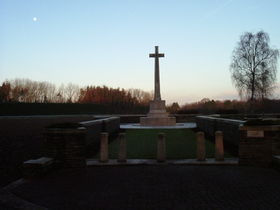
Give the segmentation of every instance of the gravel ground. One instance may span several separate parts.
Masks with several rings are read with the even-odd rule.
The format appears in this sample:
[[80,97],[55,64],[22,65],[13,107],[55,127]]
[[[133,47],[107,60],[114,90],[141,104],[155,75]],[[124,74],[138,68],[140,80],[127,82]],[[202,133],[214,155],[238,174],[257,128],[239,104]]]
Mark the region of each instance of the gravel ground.
[[92,167],[82,170],[66,170],[55,171],[42,178],[22,184],[15,188],[12,192],[19,197],[40,206],[46,207],[50,209],[123,209],[121,210],[130,209],[177,209],[175,210],[185,209],[280,209],[280,173],[272,169],[255,168],[251,167],[225,166],[187,166],[157,165],[155,166],[129,166],[107,167]]

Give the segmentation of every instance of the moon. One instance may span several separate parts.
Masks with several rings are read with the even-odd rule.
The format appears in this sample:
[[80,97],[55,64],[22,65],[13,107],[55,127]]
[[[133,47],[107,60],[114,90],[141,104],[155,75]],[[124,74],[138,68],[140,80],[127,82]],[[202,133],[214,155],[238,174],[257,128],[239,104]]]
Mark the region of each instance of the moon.
[[37,17],[33,17],[33,21],[36,22],[37,21]]

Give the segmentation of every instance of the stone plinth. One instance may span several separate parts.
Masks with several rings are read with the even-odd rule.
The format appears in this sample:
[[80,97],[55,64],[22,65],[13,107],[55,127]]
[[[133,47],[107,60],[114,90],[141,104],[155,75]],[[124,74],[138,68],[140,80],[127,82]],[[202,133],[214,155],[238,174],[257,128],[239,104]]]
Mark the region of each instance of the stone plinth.
[[171,126],[176,125],[176,118],[174,117],[167,117],[163,118],[157,117],[142,117],[141,119],[140,117],[140,122],[141,126]]
[[142,117],[140,118],[140,122],[141,126],[171,126],[176,125],[176,118],[174,117],[168,117],[168,113],[166,112],[165,105],[165,101],[163,100],[154,100],[150,102],[150,111],[147,116],[148,117]]

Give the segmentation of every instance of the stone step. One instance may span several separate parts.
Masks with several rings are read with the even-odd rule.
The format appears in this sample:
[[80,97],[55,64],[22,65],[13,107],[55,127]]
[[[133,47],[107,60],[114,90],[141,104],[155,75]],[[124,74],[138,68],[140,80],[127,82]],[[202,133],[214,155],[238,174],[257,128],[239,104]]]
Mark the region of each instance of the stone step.
[[87,166],[107,166],[126,165],[162,165],[166,164],[183,165],[216,165],[214,166],[221,165],[219,166],[226,165],[238,165],[238,158],[225,158],[224,161],[217,161],[213,158],[208,158],[204,161],[199,161],[196,159],[190,159],[172,160],[168,160],[164,162],[160,162],[160,164],[157,160],[153,159],[129,159],[128,158],[126,162],[118,162],[118,160],[114,159],[109,160],[108,162],[104,163],[99,162],[99,160],[95,159],[87,159]]
[[37,159],[32,159],[24,162],[23,165],[23,173],[24,177],[28,178],[35,177],[43,175],[52,167],[53,163],[53,158],[46,157],[42,157]]

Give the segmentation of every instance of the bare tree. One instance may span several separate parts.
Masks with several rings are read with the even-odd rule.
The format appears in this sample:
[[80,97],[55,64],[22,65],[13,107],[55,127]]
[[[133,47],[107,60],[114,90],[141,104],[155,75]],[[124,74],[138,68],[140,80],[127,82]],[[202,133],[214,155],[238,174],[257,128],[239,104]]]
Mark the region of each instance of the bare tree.
[[129,92],[133,98],[136,98],[139,103],[144,104],[148,104],[153,97],[152,92],[153,94],[153,91],[149,92],[144,91],[140,89],[134,89],[132,88],[128,90],[128,94]]
[[233,83],[239,92],[239,94],[241,97],[245,95],[250,101],[254,101],[257,97],[262,98],[266,97],[272,93],[273,88],[276,81],[277,61],[279,55],[279,51],[270,47],[269,44],[269,35],[262,31],[260,31],[255,34],[248,32],[245,33],[241,36],[236,48],[233,52],[233,56],[232,61],[230,68]]
[[80,90],[79,86],[71,83],[67,83],[69,84],[66,87],[65,85],[64,92],[66,97],[66,101],[69,103],[76,102],[78,100],[79,96]]
[[46,96],[44,102],[52,102],[52,103],[56,102],[56,97],[58,93],[57,94],[57,89],[55,85],[51,83],[47,82],[46,85],[47,91]]

